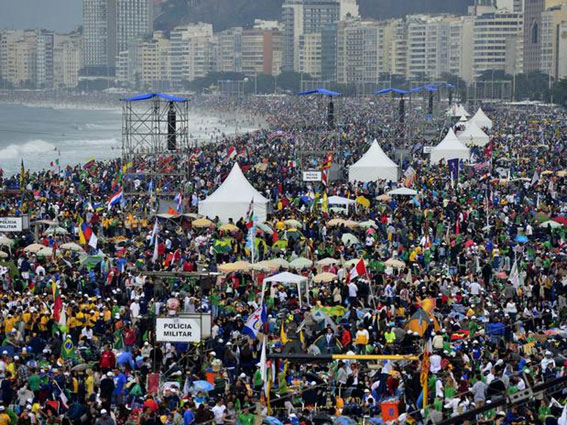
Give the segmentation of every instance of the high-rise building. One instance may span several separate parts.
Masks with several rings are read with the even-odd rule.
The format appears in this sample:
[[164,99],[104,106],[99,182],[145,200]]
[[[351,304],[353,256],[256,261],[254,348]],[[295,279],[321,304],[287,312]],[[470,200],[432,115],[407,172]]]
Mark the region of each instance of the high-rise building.
[[130,41],[140,39],[151,35],[153,30],[153,4],[152,0],[110,0],[116,2],[116,51],[120,52],[127,49]]
[[338,24],[334,23],[324,27],[321,32],[321,79],[324,81],[337,81],[337,34]]
[[538,70],[540,68],[541,58],[541,53],[542,37],[541,33],[542,21],[541,23],[542,16],[545,6],[545,0],[526,0],[524,6],[523,48],[523,70],[525,73]]
[[217,71],[222,72],[241,72],[242,68],[241,62],[242,40],[243,27],[233,27],[220,32],[216,34],[218,41],[218,48]]
[[305,73],[318,80],[322,78],[322,38],[321,31],[317,33],[304,34],[300,37],[299,46],[299,50],[300,72]]
[[567,25],[567,0],[548,0],[546,3],[546,8],[541,14],[541,52],[539,69],[550,76],[550,82],[565,78],[566,73],[561,71],[567,63],[567,51],[565,48],[567,35],[565,32],[565,25]]
[[474,78],[478,78],[484,71],[495,71],[499,70],[510,74],[521,73],[523,68],[523,16],[521,13],[509,12],[502,12],[488,13],[475,17],[473,41],[474,45],[473,56],[473,68]]
[[191,81],[199,77],[204,77],[207,73],[217,69],[216,62],[218,56],[217,39],[213,36],[212,25],[205,23],[198,23],[189,25],[176,27],[171,32],[170,38],[171,42],[171,79],[174,85],[178,85],[185,81]]
[[285,0],[282,9],[282,17],[284,28],[284,38],[283,69],[289,71],[300,71],[300,53],[299,49],[300,37],[305,34],[320,33],[329,24],[339,21],[340,15],[340,0]]
[[260,74],[275,75],[279,75],[281,63],[280,57],[281,45],[281,33],[278,29],[272,30],[252,29],[243,31],[242,36],[242,46],[241,57],[242,71],[245,75],[252,76],[256,76]]
[[83,57],[82,36],[78,33],[72,33],[70,34],[56,34],[54,40],[53,69],[54,81],[53,86],[56,88],[77,88],[79,72],[83,65]]
[[355,18],[359,18],[359,8],[356,0],[340,0],[340,4],[339,19],[342,20]]

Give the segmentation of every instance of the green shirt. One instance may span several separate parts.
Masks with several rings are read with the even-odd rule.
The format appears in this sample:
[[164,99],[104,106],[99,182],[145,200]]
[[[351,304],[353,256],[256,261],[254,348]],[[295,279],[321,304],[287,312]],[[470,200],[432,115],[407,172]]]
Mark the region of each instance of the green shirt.
[[241,413],[238,417],[238,424],[241,425],[252,425],[254,422],[254,415],[250,413]]
[[37,374],[33,374],[28,378],[28,382],[31,390],[34,391],[39,391],[41,386],[40,382],[40,378]]

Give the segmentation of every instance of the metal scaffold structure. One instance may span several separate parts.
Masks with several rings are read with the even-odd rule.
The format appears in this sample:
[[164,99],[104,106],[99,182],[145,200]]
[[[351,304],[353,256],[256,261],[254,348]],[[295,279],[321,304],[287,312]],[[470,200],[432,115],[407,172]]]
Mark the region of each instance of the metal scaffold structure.
[[153,195],[166,199],[170,198],[182,190],[188,174],[189,161],[188,156],[190,152],[188,99],[160,93],[149,93],[122,99],[122,146],[123,188],[125,197],[141,197]]

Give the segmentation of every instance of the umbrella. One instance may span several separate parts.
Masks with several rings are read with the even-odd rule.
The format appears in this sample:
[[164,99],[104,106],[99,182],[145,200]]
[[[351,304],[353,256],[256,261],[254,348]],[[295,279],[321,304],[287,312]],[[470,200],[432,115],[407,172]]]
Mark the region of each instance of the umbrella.
[[289,241],[280,239],[273,244],[273,248],[278,248],[283,249],[287,248],[288,244],[288,242]]
[[236,225],[229,223],[228,223],[221,225],[219,228],[219,230],[230,232],[236,232],[240,230]]
[[[351,267],[357,264],[361,260],[357,258],[358,259],[352,259],[345,262],[345,267]],[[367,266],[368,262],[367,259],[366,261],[365,259],[364,262]]]
[[45,246],[40,244],[34,243],[32,243],[24,248],[24,252],[35,253],[36,253],[42,249],[46,247]]
[[2,251],[0,251],[0,258],[7,258],[9,255],[6,253]]
[[44,247],[35,253],[37,254],[35,255],[43,257],[53,256],[53,249],[49,247]]
[[516,237],[516,241],[519,243],[524,243],[528,241],[528,237],[525,235],[518,234]]
[[417,332],[421,337],[432,323],[435,331],[439,331],[440,327],[436,319],[431,315],[426,313],[423,309],[418,309],[406,324],[405,328],[414,332]]
[[327,272],[322,272],[324,273],[320,273],[313,277],[313,282],[318,283],[325,283],[330,282],[336,279],[337,279],[337,275]]
[[345,219],[335,218],[330,220],[327,223],[327,225],[332,227],[334,226],[338,226],[345,223]]
[[361,243],[360,242],[359,239],[354,235],[349,233],[345,233],[341,238],[342,243],[348,246]]
[[260,262],[258,263],[254,263],[249,266],[248,270],[260,271],[269,272],[277,270],[273,268],[273,265],[264,264],[267,262]]
[[264,423],[268,425],[283,425],[283,423],[278,419],[272,416],[266,416],[268,417],[264,418]]
[[418,194],[418,192],[412,189],[410,189],[405,187],[402,187],[395,189],[388,192],[388,195],[393,195],[410,196],[414,196]]
[[376,200],[380,201],[385,202],[389,201],[391,199],[389,195],[387,194],[383,194],[376,197]]
[[236,261],[238,262],[231,263],[227,263],[223,264],[218,267],[219,270],[224,273],[228,273],[248,270],[250,264],[248,262],[244,261]]
[[340,417],[336,417],[333,422],[333,425],[356,425],[357,423],[356,421],[348,417],[344,416],[338,416]]
[[335,259],[328,257],[327,257],[316,262],[317,265],[326,266],[334,265],[338,263],[339,261]]
[[73,242],[68,242],[70,243],[65,243],[60,246],[61,250],[62,249],[73,251],[83,251],[83,248],[79,245]]
[[14,242],[14,240],[6,237],[4,236],[0,236],[0,246],[12,246]]
[[199,381],[194,381],[192,387],[191,385],[191,390],[194,392],[206,392],[211,391],[215,388],[212,384],[207,381],[203,380],[197,380]]
[[198,228],[203,228],[210,227],[214,224],[213,223],[211,220],[204,218],[200,218],[195,220],[192,222],[193,227]]
[[269,263],[277,267],[278,268],[288,268],[290,267],[290,263],[286,260],[282,258],[276,258],[268,260],[268,264]]
[[548,221],[551,219],[547,214],[540,212],[539,212],[535,215],[534,219],[536,222],[541,223]]
[[89,368],[89,364],[87,363],[81,363],[77,365],[72,367],[71,370],[74,371],[84,371]]
[[355,221],[351,220],[346,220],[344,223],[345,226],[351,228],[351,229],[357,227],[358,225],[359,224]]
[[273,230],[268,224],[264,223],[256,223],[257,227],[266,233],[270,235],[273,235],[274,231]]
[[284,223],[287,227],[294,228],[302,228],[303,226],[303,224],[297,220],[293,219],[287,219],[289,220],[285,220]]
[[552,220],[547,220],[549,221],[542,222],[539,226],[543,228],[558,228],[562,226],[562,224]]
[[61,227],[57,226],[58,227],[52,227],[48,228],[45,232],[45,234],[50,235],[64,235],[68,234],[68,231],[65,229]]
[[80,262],[81,267],[85,267],[90,268],[97,265],[98,264],[103,261],[104,257],[105,257],[104,254],[90,255],[86,255],[86,254],[81,256],[79,260]]
[[310,267],[313,265],[313,261],[310,260],[304,257],[299,257],[289,263],[289,267],[295,269],[302,269]]
[[389,267],[400,268],[406,267],[405,266],[405,262],[402,261],[398,259],[396,259],[392,257],[393,258],[388,259],[384,264]]
[[364,229],[373,228],[377,228],[376,222],[373,220],[367,220],[358,223],[358,226]]

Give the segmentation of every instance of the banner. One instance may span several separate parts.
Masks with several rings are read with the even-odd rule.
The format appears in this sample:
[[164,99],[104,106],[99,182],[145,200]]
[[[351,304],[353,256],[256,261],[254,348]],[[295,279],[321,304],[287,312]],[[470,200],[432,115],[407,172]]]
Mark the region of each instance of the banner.
[[0,231],[5,232],[20,232],[23,230],[23,226],[22,217],[0,217]]
[[196,318],[156,318],[156,341],[161,342],[201,342],[201,323]]

